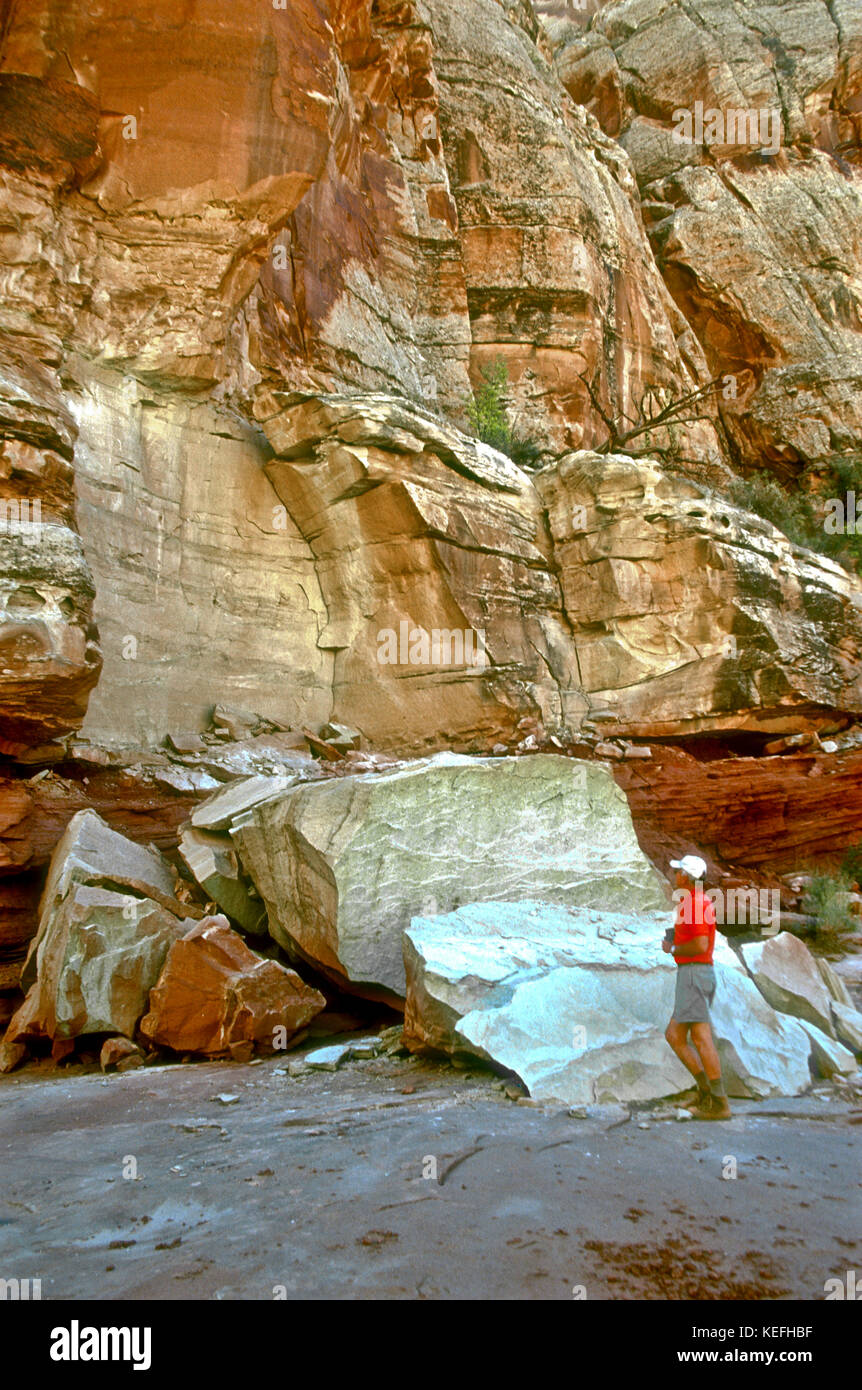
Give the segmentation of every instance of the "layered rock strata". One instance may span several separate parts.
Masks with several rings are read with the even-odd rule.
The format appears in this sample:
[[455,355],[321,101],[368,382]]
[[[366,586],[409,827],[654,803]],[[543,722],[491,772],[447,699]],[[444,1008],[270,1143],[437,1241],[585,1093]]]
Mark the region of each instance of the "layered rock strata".
[[704,350],[711,375],[726,380],[717,405],[737,461],[753,467],[768,463],[784,478],[857,447],[862,421],[862,183],[858,174],[862,155],[862,23],[854,1],[758,0],[744,6],[695,0],[628,0],[603,6],[587,30],[554,17],[546,25],[560,78],[575,101],[585,105],[632,159],[650,239],[664,281]]
[[862,583],[829,559],[790,543],[775,527],[698,484],[666,470],[653,460],[582,452],[569,455],[536,475],[536,486],[545,500],[560,571],[565,611],[571,623],[580,685],[605,719],[604,730],[651,738],[717,731],[788,733],[834,722],[835,712],[862,709]]

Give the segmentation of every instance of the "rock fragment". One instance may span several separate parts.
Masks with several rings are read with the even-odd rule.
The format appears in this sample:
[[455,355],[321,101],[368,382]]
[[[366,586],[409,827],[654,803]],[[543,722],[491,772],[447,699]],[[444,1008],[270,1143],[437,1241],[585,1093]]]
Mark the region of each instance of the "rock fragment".
[[100,1051],[100,1068],[104,1072],[131,1070],[144,1064],[144,1056],[142,1049],[129,1039],[122,1037],[107,1038]]
[[854,1073],[857,1069],[857,1062],[853,1052],[809,1022],[803,1019],[799,1022],[811,1041],[813,1062],[820,1075],[827,1078]]
[[231,920],[253,935],[265,935],[267,931],[266,911],[256,890],[241,870],[235,849],[228,835],[199,830],[192,827],[186,827],[180,832],[179,853],[195,880],[211,899],[221,907]]
[[156,986],[151,990],[149,1011],[139,1025],[143,1037],[152,1044],[171,1048],[175,1052],[220,1056],[229,1055],[232,1044],[250,1042],[260,1051],[275,1052],[326,1006],[325,996],[304,983],[296,973],[251,951],[223,917],[211,917],[197,924],[171,947]]
[[248,777],[232,782],[209,797],[193,810],[190,822],[195,829],[215,832],[228,830],[233,820],[261,802],[280,795],[298,782],[299,777],[288,775],[267,776],[260,775]]
[[73,815],[53,852],[40,904],[40,926],[31,944],[21,978],[22,988],[28,988],[36,978],[37,959],[43,938],[50,925],[54,908],[74,882],[103,886],[120,891],[127,889],[142,896],[151,896],[169,911],[175,911],[177,916],[192,915],[175,900],[175,878],[169,863],[158,851],[135,843],[110,827],[93,810],[82,810]]
[[848,1049],[858,1055],[862,1055],[862,1012],[848,1005],[833,1000],[832,1007],[832,1015],[836,1037]]
[[816,960],[803,942],[789,932],[781,932],[776,936],[765,941],[741,946],[741,954],[756,986],[776,1010],[809,1022],[830,1036],[834,1036],[830,994]]
[[74,881],[52,909],[41,933],[36,977],[24,1003],[9,1024],[9,1035],[14,1038],[68,1039],[107,1032],[133,1036],[171,944],[187,930],[188,924],[153,901]]

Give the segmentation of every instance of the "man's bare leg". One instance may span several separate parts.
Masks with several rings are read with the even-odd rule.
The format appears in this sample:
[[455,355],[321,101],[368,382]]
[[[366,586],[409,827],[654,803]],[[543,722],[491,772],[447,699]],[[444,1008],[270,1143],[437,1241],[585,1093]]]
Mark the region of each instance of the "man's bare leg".
[[689,1025],[691,1031],[692,1041],[702,1061],[702,1066],[709,1081],[716,1081],[721,1079],[720,1059],[712,1035],[710,1023],[700,1022]]
[[672,1019],[668,1025],[665,1034],[665,1038],[675,1053],[693,1077],[697,1077],[702,1070],[706,1070],[698,1053],[688,1042],[688,1034],[690,1027],[693,1033],[695,1028],[709,1025],[692,1025],[678,1022]]

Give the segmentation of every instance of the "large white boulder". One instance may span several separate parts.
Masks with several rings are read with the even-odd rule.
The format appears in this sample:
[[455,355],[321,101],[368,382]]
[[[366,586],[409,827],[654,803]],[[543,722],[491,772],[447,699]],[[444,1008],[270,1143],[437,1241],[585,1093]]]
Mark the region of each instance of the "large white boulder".
[[809,1063],[813,1048],[812,1040],[798,1020],[776,1012],[743,971],[727,970],[717,964],[717,991],[711,1012],[714,1032],[729,1095],[759,1099],[780,1095],[797,1095],[807,1089],[812,1079]]
[[[555,1098],[570,1104],[657,1099],[684,1090],[692,1081],[662,1036],[673,1008],[676,965],[661,950],[661,939],[670,915],[608,913],[524,901],[470,904],[443,916],[415,918],[403,938],[407,981],[404,1036],[410,1045],[479,1056],[517,1074],[535,1098]],[[810,1085],[810,1040],[798,1022],[777,1016],[748,978],[723,940],[716,948],[717,995],[712,1013],[730,1095],[757,1096],[798,1093]]]
[[285,948],[351,985],[405,995],[402,933],[416,914],[447,912],[466,902],[531,898],[583,908],[646,912],[668,908],[669,892],[638,844],[627,802],[607,766],[553,755],[507,758],[442,754],[385,771],[292,787],[284,795],[251,808],[230,831],[242,861],[266,904],[272,936]]

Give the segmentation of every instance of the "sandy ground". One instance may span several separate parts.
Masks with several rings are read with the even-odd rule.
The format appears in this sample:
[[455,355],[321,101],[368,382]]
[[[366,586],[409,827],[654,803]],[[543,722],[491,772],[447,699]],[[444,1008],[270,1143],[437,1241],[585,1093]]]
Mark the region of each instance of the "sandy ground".
[[824,1086],[800,1100],[735,1103],[735,1118],[723,1124],[679,1123],[668,1109],[603,1108],[591,1116],[511,1101],[496,1078],[415,1059],[377,1058],[345,1064],[339,1072],[288,1076],[285,1061],[150,1067],[116,1076],[15,1074],[0,1083],[0,1277],[42,1279],[42,1299],[573,1299],[716,1298],[824,1298],[824,1280],[862,1267],[860,1099]]

